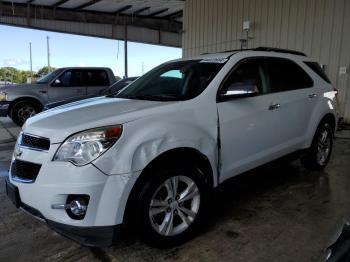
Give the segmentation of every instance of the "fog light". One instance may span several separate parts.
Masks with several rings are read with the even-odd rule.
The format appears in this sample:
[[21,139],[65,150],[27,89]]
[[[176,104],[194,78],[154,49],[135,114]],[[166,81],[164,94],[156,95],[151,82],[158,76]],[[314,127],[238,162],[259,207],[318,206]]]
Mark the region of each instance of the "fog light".
[[83,219],[85,216],[87,211],[89,200],[89,196],[85,195],[69,195],[67,199],[67,203],[66,204],[69,208],[66,209],[67,213],[71,218],[79,220]]
[[79,216],[85,215],[87,209],[87,205],[83,202],[85,201],[77,200],[73,200],[70,204],[70,210],[74,215]]

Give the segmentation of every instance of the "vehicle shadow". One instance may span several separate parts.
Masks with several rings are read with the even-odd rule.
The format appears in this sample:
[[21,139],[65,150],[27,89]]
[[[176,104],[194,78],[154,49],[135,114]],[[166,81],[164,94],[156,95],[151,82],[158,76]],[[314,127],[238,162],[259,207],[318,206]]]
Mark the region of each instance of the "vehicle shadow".
[[[291,189],[296,199],[304,199],[305,196],[311,199],[316,194],[321,198],[327,197],[329,192],[328,177],[326,173],[322,171],[310,171],[304,168],[294,156],[290,156],[270,163],[234,177],[222,183],[218,188],[213,191],[206,224],[208,225],[201,231],[204,233],[209,231],[220,223],[228,220],[239,221],[241,222],[252,217],[265,208],[273,208],[271,202],[276,206],[283,206],[285,201],[289,199],[288,194]],[[320,180],[323,181],[320,186]],[[292,203],[296,205],[299,203]]]

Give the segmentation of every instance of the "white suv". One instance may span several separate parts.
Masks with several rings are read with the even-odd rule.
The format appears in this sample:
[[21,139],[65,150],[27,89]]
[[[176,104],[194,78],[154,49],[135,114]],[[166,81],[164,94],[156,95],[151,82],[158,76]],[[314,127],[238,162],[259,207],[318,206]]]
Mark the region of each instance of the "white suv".
[[185,240],[192,236],[203,220],[211,190],[226,180],[241,173],[296,151],[302,151],[302,161],[308,168],[321,169],[325,167],[331,155],[333,138],[337,123],[336,110],[336,91],[318,65],[300,52],[267,48],[256,49],[203,55],[198,57],[168,62],[154,69],[124,89],[119,94],[95,98],[62,106],[39,114],[27,121],[17,142],[9,175],[6,185],[8,195],[17,206],[46,221],[49,226],[58,232],[85,245],[92,246],[106,246],[112,244],[125,224],[131,224],[150,244],[158,246],[170,246]]

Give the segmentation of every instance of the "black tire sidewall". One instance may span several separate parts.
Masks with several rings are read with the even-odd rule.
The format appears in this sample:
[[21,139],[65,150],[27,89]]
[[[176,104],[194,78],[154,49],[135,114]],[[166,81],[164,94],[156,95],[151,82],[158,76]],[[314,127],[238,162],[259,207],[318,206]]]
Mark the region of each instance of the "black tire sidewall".
[[[143,187],[139,195],[136,207],[137,207],[137,217],[136,221],[142,237],[149,245],[160,248],[167,248],[184,242],[192,238],[199,229],[204,220],[205,214],[207,210],[208,200],[208,186],[205,182],[205,180],[200,172],[194,167],[185,164],[183,167],[158,168],[153,170],[153,175],[147,181]],[[149,205],[155,191],[161,184],[171,177],[180,175],[190,177],[197,185],[200,193],[200,207],[194,222],[183,232],[175,236],[163,236],[157,233],[153,228],[149,219]]]

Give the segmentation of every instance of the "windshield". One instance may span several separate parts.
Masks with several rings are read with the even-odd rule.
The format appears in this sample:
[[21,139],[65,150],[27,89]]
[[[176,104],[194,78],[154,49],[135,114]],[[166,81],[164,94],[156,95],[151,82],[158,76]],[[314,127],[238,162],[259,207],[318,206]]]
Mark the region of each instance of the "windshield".
[[165,101],[174,101],[191,99],[202,93],[223,66],[225,61],[218,62],[206,60],[192,60],[188,61],[183,61],[164,64],[154,69],[128,86],[115,96],[122,98]]
[[137,79],[137,77],[132,77],[128,78],[122,79],[116,82],[104,92],[107,94],[115,94],[128,85]]
[[57,78],[55,77],[59,75],[57,74],[60,74],[62,70],[60,69],[53,71],[42,77],[38,80],[37,81],[38,84],[45,84],[50,82],[55,78]]

